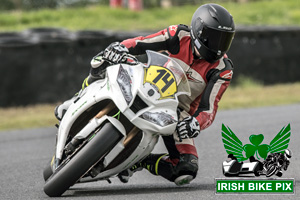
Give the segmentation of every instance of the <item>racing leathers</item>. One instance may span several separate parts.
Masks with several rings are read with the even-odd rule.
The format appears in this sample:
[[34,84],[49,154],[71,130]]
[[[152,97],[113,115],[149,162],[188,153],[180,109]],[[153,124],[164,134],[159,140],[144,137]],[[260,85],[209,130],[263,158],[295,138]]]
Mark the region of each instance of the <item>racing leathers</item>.
[[[135,55],[145,54],[145,50],[152,50],[162,52],[175,59],[181,64],[188,78],[191,90],[191,96],[179,96],[180,120],[190,116],[196,117],[200,125],[200,130],[203,130],[210,126],[214,120],[218,107],[218,103],[229,84],[233,74],[233,63],[224,55],[221,59],[214,63],[210,63],[196,56],[193,49],[190,34],[190,29],[184,25],[173,25],[154,34],[144,37],[142,36],[125,40],[121,42],[128,49],[130,54]],[[188,138],[179,140],[177,132],[170,136],[163,137],[164,142],[170,155],[151,155],[143,161],[144,167],[147,165],[148,170],[153,174],[160,175],[169,180],[173,181],[177,184],[181,184],[177,178],[183,175],[191,175],[193,180],[196,176],[198,169],[198,156],[194,142],[192,138]]]

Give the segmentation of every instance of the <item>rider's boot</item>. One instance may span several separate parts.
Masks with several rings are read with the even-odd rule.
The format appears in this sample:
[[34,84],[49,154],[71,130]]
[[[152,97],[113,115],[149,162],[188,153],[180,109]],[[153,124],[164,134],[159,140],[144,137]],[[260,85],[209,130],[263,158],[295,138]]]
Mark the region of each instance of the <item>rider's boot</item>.
[[[172,182],[173,182],[177,185],[183,185],[188,184],[196,177],[198,169],[198,159],[195,155],[189,154],[181,154],[178,162],[174,163],[171,159],[165,159],[162,155],[162,157],[157,158],[155,164],[151,163],[149,169],[148,167],[149,172],[155,175],[159,175]],[[157,157],[153,156],[154,160],[153,159],[154,162]]]
[[61,121],[64,115],[72,103],[76,98],[78,94],[78,93],[76,94],[70,99],[57,106],[56,107],[54,111],[55,117],[60,121]]
[[105,77],[106,67],[109,66],[110,63],[103,60],[102,59],[102,54],[100,53],[93,58],[91,62],[91,67],[89,76],[83,81],[82,85],[82,89],[70,99],[66,101],[60,105],[55,108],[55,112],[54,113],[56,117],[59,121],[61,121],[64,115],[72,103],[77,97],[80,93],[82,91],[92,83],[97,80],[102,79]]
[[282,170],[280,170],[275,174],[277,175],[275,176],[282,177],[283,173]]
[[96,79],[90,77],[92,76],[89,76],[83,81],[82,85],[82,89],[74,95],[71,99],[67,100],[61,104],[57,106],[56,107],[54,111],[55,117],[60,121],[61,121],[64,115],[70,106],[76,99],[85,88],[89,86],[89,84],[90,84],[96,80]]
[[140,171],[144,168],[148,169],[149,170],[154,163],[155,166],[155,161],[160,157],[166,156],[168,154],[149,154],[145,159],[140,162],[139,162],[134,165],[129,169],[125,170],[118,174],[118,178],[119,178],[121,182],[126,183],[128,182],[130,177],[132,176],[134,172]]
[[122,172],[118,175],[119,179],[123,182],[128,182],[129,177],[136,171],[146,168],[149,172],[155,175],[160,175],[168,180],[173,182],[177,185],[181,185],[188,184],[196,177],[198,169],[198,158],[191,154],[181,154],[178,162],[176,163],[172,162],[168,157],[167,154],[151,154],[144,159],[144,160],[139,163],[135,165],[130,169]]

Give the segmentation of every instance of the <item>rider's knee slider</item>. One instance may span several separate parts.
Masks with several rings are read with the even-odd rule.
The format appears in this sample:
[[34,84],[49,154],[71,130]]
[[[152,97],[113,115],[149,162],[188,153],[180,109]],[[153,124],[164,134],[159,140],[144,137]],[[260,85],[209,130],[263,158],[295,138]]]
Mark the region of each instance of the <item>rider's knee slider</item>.
[[180,160],[177,166],[176,167],[176,173],[177,177],[181,176],[182,175],[192,175],[194,179],[196,177],[198,170],[198,159],[195,155],[189,154],[183,154],[181,155],[180,156]]

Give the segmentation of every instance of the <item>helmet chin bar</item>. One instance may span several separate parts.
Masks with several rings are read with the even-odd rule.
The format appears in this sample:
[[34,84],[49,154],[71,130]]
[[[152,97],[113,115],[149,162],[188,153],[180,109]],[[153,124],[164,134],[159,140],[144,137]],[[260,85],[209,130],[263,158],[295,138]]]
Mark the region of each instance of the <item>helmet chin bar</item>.
[[204,45],[203,44],[199,50],[198,50],[201,56],[202,55],[206,61],[210,63],[214,63],[218,61],[219,59],[223,57],[224,53],[218,54],[215,52],[211,50]]
[[[192,49],[194,57],[198,58],[199,59],[203,59],[210,63],[214,63],[223,56],[214,56],[218,54],[215,53],[204,45],[204,44],[194,36],[193,30],[191,30],[192,45]],[[214,57],[216,58],[213,58]]]
[[217,53],[211,50],[205,46],[202,42],[195,38],[195,40],[192,34],[192,44],[193,52],[194,56],[200,59],[203,59],[210,63],[214,63],[220,59],[224,54],[225,53],[219,52]]

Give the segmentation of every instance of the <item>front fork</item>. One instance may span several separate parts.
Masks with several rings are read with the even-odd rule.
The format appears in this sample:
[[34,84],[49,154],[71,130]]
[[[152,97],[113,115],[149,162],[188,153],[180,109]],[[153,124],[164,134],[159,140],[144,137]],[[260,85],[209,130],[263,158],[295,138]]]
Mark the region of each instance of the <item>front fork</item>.
[[[97,115],[93,117],[85,127],[75,135],[69,143],[65,146],[64,151],[65,156],[68,156],[75,152],[75,151],[85,139],[86,139],[92,134],[96,132],[103,123],[106,120],[113,124],[124,136],[125,138],[126,134],[126,133],[125,129],[121,123],[116,119],[107,115],[115,108],[115,104],[111,101],[107,106],[102,109]],[[63,159],[62,160],[55,157],[54,162],[54,169],[57,169],[61,163]]]

